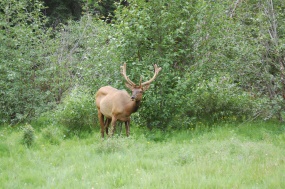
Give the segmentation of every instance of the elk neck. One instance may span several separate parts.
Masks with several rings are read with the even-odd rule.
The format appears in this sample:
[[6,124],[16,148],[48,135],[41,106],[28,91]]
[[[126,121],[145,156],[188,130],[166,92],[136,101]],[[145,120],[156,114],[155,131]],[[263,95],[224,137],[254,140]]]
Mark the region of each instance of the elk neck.
[[134,113],[135,112],[138,110],[141,103],[141,100],[137,101],[135,101]]
[[131,101],[131,105],[132,103],[131,108],[131,112],[133,112],[133,113],[137,111],[138,110],[141,103],[141,100],[133,100],[135,101]]

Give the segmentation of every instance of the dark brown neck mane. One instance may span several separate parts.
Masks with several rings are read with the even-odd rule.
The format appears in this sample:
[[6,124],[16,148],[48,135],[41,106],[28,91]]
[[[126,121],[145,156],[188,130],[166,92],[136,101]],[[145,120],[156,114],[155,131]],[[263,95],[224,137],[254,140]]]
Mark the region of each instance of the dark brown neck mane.
[[140,99],[139,101],[135,101],[135,105],[133,111],[133,112],[137,112],[141,103]]

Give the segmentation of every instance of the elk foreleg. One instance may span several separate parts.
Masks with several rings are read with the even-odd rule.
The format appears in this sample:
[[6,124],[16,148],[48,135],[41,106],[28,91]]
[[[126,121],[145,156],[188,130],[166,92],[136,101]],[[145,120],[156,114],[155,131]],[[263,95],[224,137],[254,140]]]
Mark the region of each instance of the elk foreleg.
[[117,119],[117,118],[113,116],[112,118],[111,125],[111,131],[109,136],[111,136],[109,137],[113,136],[115,130]]
[[130,131],[130,120],[129,120],[125,122],[126,133],[127,137],[129,137]]
[[118,132],[120,136],[122,131],[122,126],[123,122],[119,122],[120,128],[120,129]]

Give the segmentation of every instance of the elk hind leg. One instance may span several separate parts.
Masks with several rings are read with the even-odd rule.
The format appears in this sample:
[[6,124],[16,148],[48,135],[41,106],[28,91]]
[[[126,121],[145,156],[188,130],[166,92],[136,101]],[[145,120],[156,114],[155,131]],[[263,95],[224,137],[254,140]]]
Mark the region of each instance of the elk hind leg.
[[108,136],[108,128],[111,122],[111,119],[106,118],[105,123],[105,127],[106,133]]
[[104,127],[105,129],[104,122],[104,116],[100,111],[98,108],[98,118],[100,123],[101,133],[101,137],[104,138]]

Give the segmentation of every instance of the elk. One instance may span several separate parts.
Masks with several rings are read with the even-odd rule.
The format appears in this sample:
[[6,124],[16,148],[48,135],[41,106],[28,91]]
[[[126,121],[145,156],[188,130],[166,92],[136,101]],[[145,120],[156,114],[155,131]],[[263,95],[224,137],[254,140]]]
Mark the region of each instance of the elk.
[[[147,90],[152,82],[155,80],[161,70],[162,69],[155,64],[154,67],[154,76],[148,81],[141,83],[142,79],[140,77],[140,81],[139,85],[135,84],[134,82],[130,80],[126,73],[126,63],[120,67],[122,76],[126,79],[126,87],[132,91],[132,95],[130,96],[127,91],[123,90],[119,90],[110,86],[105,86],[100,88],[97,92],[95,96],[95,100],[101,129],[101,137],[104,138],[105,129],[108,136],[108,127],[111,123],[111,131],[109,136],[113,136],[116,125],[116,121],[120,121],[125,123],[126,135],[129,136],[130,130],[130,118],[131,114],[137,111],[141,103],[143,92]],[[103,120],[105,116],[105,121]]]

